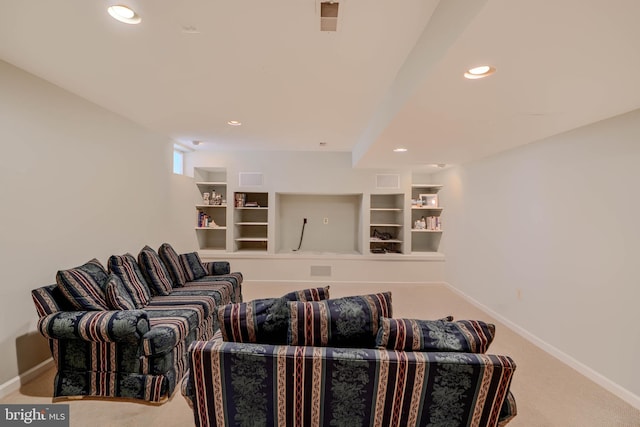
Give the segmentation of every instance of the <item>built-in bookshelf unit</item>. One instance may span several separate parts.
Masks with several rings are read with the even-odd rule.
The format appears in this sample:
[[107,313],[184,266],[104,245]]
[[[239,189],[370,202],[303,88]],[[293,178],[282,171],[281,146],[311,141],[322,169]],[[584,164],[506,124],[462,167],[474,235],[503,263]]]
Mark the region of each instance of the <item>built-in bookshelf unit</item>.
[[234,245],[234,251],[243,251],[247,250],[260,251],[267,251],[268,247],[268,220],[269,216],[268,193],[264,192],[234,192],[234,231],[233,235]]
[[404,211],[405,199],[404,194],[371,194],[370,199],[370,229],[369,248],[371,253],[403,253],[404,217]]
[[195,228],[199,246],[200,249],[227,250],[227,238],[226,234],[227,228],[227,192],[226,169],[220,168],[194,168],[194,176],[200,199],[195,206],[196,211],[195,220]]
[[411,252],[438,252],[442,233],[441,215],[443,210],[439,202],[438,193],[441,189],[443,185],[427,184],[413,184],[411,192]]

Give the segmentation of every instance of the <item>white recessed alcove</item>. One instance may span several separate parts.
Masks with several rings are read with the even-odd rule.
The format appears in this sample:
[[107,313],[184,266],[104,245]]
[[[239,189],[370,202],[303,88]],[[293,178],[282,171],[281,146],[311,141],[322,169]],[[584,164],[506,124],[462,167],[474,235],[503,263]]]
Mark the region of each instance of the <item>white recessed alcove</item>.
[[[276,193],[276,249],[278,253],[303,254],[361,254],[362,194],[321,194],[299,193]],[[307,219],[301,245],[298,251],[304,218]]]

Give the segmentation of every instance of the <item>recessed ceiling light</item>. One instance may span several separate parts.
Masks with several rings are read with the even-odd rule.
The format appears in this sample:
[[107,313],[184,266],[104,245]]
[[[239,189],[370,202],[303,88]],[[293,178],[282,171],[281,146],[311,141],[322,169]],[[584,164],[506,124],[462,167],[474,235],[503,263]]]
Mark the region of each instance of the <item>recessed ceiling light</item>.
[[227,123],[228,125],[233,126],[240,126],[243,124],[239,121],[233,120],[229,120]]
[[475,67],[468,70],[464,73],[464,77],[468,79],[478,79],[486,77],[494,73],[496,70],[495,68],[488,65],[484,65]]
[[122,5],[113,5],[108,8],[108,13],[115,19],[121,22],[129,24],[139,24],[141,21],[141,17],[135,13],[132,9],[126,6]]
[[392,150],[395,152],[407,152],[408,150],[407,148],[399,147]]
[[192,143],[195,146],[197,146],[201,144],[201,141],[197,140],[193,140]]
[[437,164],[432,164],[431,166],[438,168],[444,168],[448,165],[441,163]]

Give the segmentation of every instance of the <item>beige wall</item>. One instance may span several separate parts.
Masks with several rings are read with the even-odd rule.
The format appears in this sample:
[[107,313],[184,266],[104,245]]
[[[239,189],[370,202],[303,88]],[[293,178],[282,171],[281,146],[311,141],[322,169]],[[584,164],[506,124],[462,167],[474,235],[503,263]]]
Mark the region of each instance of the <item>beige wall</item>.
[[546,343],[635,395],[636,403],[640,401],[640,334],[636,331],[640,321],[640,294],[638,262],[640,258],[640,200],[637,196],[640,182],[640,110],[450,170],[437,177],[446,187],[441,196],[446,226],[441,249],[447,256],[446,281]]
[[54,283],[56,270],[81,264],[96,256],[105,266],[109,255],[130,251],[135,254],[146,244],[156,247],[164,241],[172,241],[180,250],[194,249],[193,243],[177,227],[189,206],[173,206],[172,199],[192,185],[192,179],[173,176],[171,171],[172,145],[166,138],[155,135],[129,121],[14,67],[0,60],[0,139],[2,148],[0,174],[0,271],[3,275],[0,296],[0,386],[50,356],[46,342],[35,332],[37,316],[30,294],[32,288]]

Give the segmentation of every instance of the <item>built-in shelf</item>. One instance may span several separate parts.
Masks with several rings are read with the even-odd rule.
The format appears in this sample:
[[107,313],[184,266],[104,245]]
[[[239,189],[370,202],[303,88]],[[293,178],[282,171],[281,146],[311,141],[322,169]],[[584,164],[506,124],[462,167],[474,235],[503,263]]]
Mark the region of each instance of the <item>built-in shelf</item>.
[[264,192],[236,192],[234,195],[234,251],[243,251],[248,250],[263,251],[267,251],[268,247],[268,235],[269,231],[268,222],[269,213],[268,198],[268,193]]
[[[195,204],[196,212],[195,229],[200,249],[207,249],[221,251],[226,251],[227,247],[227,238],[226,234],[227,226],[227,195],[226,168],[204,168],[194,168],[194,174],[195,182],[198,192],[198,200]],[[209,226],[214,223],[216,226]]]
[[[418,183],[411,186],[411,253],[418,253],[437,252],[443,232],[441,228],[441,223],[440,218],[443,211],[443,207],[439,205],[439,200],[438,193],[444,186],[436,184],[422,184]],[[419,206],[415,204],[425,200],[428,202],[434,202],[437,206]],[[416,226],[416,222],[420,223],[421,228]]]
[[[371,194],[370,199],[369,249],[371,253],[398,254],[404,252],[402,236],[403,236],[404,220],[404,203],[405,198],[404,194]],[[381,234],[389,238],[380,238]]]

